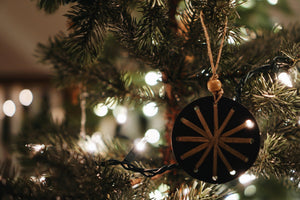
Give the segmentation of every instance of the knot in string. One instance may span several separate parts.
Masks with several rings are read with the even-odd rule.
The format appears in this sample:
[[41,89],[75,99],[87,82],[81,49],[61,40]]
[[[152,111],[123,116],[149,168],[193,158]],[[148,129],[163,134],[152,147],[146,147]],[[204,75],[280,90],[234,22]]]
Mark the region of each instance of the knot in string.
[[222,85],[220,80],[218,79],[219,77],[217,73],[217,69],[219,64],[222,52],[222,50],[225,38],[228,20],[227,17],[225,22],[224,27],[222,38],[220,45],[220,46],[217,59],[215,64],[214,65],[213,57],[211,49],[210,40],[207,29],[204,22],[203,13],[201,9],[200,14],[200,18],[201,22],[204,32],[206,40],[208,54],[210,62],[212,73],[212,75],[210,79],[207,84],[208,90],[213,94],[214,98],[214,103],[216,104],[221,98],[224,92],[222,88]]

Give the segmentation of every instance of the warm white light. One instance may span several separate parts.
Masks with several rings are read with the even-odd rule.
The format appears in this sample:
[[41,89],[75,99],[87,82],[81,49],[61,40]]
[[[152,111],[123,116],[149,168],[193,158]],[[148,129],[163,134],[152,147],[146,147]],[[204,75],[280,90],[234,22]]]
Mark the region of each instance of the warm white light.
[[253,128],[255,124],[254,123],[252,120],[246,120],[245,123],[246,123],[246,127],[249,128]]
[[237,171],[234,170],[230,171],[231,176],[232,175],[235,175],[237,173],[235,172]]
[[143,112],[146,116],[151,117],[156,115],[158,111],[158,107],[157,107],[156,103],[152,102],[150,103],[149,103],[143,106]]
[[4,102],[3,107],[3,111],[6,116],[11,117],[15,114],[16,110],[16,106],[15,104],[12,100],[8,100]]
[[139,151],[144,151],[146,147],[146,140],[144,139],[137,139],[134,141],[135,147],[135,149]]
[[45,145],[43,144],[34,144],[36,145],[32,145],[31,147],[34,151],[38,152],[44,149],[45,147]]
[[286,86],[291,87],[293,86],[292,83],[291,79],[288,73],[284,72],[283,72],[279,74],[278,77],[279,81],[286,85]]
[[100,117],[101,117],[105,116],[108,112],[108,110],[107,106],[102,103],[100,103],[96,105],[93,110],[96,115]]
[[167,185],[162,183],[158,188],[158,190],[162,193],[167,193],[170,188],[171,187]]
[[95,143],[91,141],[90,141],[86,143],[86,150],[91,153],[93,153],[97,152],[97,147]]
[[118,106],[113,110],[113,114],[116,120],[119,124],[124,124],[126,122],[127,118],[127,113],[128,111],[126,107],[124,106]]
[[267,0],[269,4],[274,5],[276,5],[278,2],[278,0]]
[[30,179],[32,182],[45,184],[46,182],[46,177],[43,175],[42,175],[39,177],[31,176]]
[[153,192],[149,193],[149,195],[150,199],[155,200],[162,200],[164,198],[161,192],[157,190],[156,190]]
[[185,196],[190,192],[189,188],[185,188],[184,190],[183,188],[183,195]]
[[25,106],[29,106],[32,102],[33,100],[33,96],[32,92],[28,89],[25,89],[21,91],[19,95],[19,100],[21,104]]
[[298,118],[298,123],[297,121],[299,127],[300,125],[300,115]]
[[240,198],[239,194],[235,193],[229,195],[223,200],[239,200]]
[[245,188],[244,193],[244,195],[248,197],[253,196],[256,192],[256,186],[254,185],[249,185],[249,186]]
[[252,181],[256,179],[256,176],[251,174],[244,174],[239,177],[239,182],[242,184],[246,184],[251,182]]
[[161,74],[162,73],[158,72],[151,71],[147,73],[145,77],[145,81],[148,85],[152,86],[157,84],[159,80],[160,81],[162,80],[161,75]]
[[160,134],[158,130],[154,129],[151,129],[147,130],[145,134],[145,138],[147,141],[148,142],[153,144],[159,141],[160,137]]
[[39,179],[39,180],[41,183],[45,183],[46,181],[46,177],[45,176],[41,176]]

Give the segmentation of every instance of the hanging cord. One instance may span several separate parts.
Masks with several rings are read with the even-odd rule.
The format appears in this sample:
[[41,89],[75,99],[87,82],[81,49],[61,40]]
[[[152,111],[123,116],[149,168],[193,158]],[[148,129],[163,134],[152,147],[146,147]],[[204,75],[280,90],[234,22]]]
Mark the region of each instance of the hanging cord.
[[104,166],[117,165],[121,165],[124,169],[129,170],[134,172],[139,173],[146,177],[150,178],[163,173],[169,170],[173,170],[174,169],[179,168],[179,166],[176,162],[176,164],[165,165],[159,168],[150,169],[146,169],[137,166],[128,161],[125,160],[121,161],[112,159],[110,160],[105,161],[98,163],[97,164],[97,165]]
[[222,85],[218,77],[217,71],[221,56],[227,28],[228,21],[227,16],[225,21],[223,33],[220,46],[216,63],[214,64],[210,41],[209,35],[206,27],[204,21],[203,15],[203,11],[201,9],[200,14],[200,18],[201,24],[203,28],[206,40],[207,45],[207,49],[211,67],[212,71],[212,75],[210,79],[207,84],[208,90],[213,94],[214,98],[214,103],[216,104],[221,98],[224,92],[222,88]]

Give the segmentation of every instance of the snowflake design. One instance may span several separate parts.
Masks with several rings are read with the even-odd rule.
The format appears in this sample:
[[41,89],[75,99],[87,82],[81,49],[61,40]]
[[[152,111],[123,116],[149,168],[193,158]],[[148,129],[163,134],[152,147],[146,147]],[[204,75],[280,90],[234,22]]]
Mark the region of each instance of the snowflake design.
[[251,120],[247,120],[243,123],[230,130],[223,132],[235,111],[234,109],[231,109],[219,128],[218,115],[218,107],[215,103],[213,107],[214,125],[214,130],[213,135],[207,124],[198,106],[194,107],[194,109],[204,129],[204,130],[185,118],[183,117],[180,119],[183,124],[192,129],[196,132],[200,134],[199,136],[179,136],[175,138],[179,142],[200,142],[201,144],[179,156],[183,160],[189,157],[194,155],[199,152],[205,150],[204,152],[196,164],[194,168],[194,172],[197,173],[199,168],[203,163],[210,152],[213,151],[213,171],[212,178],[215,182],[218,178],[217,173],[218,162],[218,155],[224,164],[231,175],[235,175],[236,171],[232,167],[223,153],[222,150],[223,149],[227,151],[239,159],[246,163],[250,160],[247,157],[241,153],[227,145],[226,143],[237,143],[252,144],[255,140],[251,138],[229,137],[238,132],[246,128],[253,128],[255,123]]

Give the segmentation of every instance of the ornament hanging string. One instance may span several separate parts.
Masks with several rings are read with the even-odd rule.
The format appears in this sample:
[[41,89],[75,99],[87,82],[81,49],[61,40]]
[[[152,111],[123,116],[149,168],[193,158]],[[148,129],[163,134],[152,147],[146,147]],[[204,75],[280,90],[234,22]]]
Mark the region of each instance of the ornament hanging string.
[[[200,12],[200,18],[201,24],[203,28],[206,40],[207,45],[207,49],[211,67],[212,71],[212,75],[210,79],[211,80],[215,80],[214,83],[219,83],[220,85],[216,88],[210,89],[211,88],[210,85],[208,85],[209,91],[213,93],[215,104],[219,101],[223,94],[223,90],[221,86],[221,85],[220,81],[218,80],[218,76],[217,71],[221,56],[222,52],[223,46],[225,39],[226,32],[228,21],[227,16],[226,18],[222,37],[218,54],[217,59],[215,64],[214,65],[213,57],[211,49],[210,40],[208,32],[206,26],[204,22],[203,13],[202,9]],[[208,84],[212,84],[213,83],[209,81]]]

